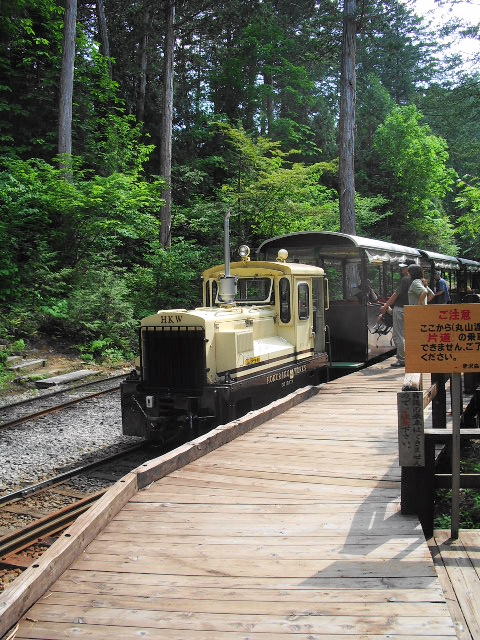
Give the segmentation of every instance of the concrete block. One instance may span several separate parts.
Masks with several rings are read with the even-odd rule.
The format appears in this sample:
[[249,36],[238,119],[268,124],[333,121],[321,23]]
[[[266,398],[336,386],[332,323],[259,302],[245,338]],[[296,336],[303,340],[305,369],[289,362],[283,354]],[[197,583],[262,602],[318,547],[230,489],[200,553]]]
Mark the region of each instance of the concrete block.
[[47,361],[43,359],[31,360],[22,360],[20,363],[9,366],[8,369],[15,372],[25,372],[32,371],[45,366]]
[[35,384],[38,388],[46,388],[59,385],[64,384],[88,377],[100,373],[99,371],[89,370],[79,370],[73,372],[44,379],[36,381]]

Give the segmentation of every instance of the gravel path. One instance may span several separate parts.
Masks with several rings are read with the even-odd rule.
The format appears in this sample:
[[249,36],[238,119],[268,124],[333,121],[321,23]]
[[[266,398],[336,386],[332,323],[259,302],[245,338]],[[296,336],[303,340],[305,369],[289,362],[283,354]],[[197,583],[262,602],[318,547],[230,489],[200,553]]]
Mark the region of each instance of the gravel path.
[[89,400],[21,425],[0,431],[0,495],[43,480],[63,471],[114,453],[140,441],[137,437],[122,436],[121,429],[120,396],[119,391]]

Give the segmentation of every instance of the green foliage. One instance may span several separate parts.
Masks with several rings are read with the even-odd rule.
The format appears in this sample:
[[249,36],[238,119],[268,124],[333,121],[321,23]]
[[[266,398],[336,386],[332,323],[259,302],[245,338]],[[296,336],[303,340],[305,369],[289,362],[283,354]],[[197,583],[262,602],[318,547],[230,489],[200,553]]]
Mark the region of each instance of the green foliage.
[[[326,185],[339,170],[336,162],[306,165],[302,163],[291,163],[290,156],[295,157],[295,152],[287,154],[281,150],[278,143],[262,137],[255,140],[242,129],[222,124],[221,129],[234,151],[232,159],[241,169],[237,175],[223,185],[221,192],[221,200],[225,206],[238,214],[239,223],[234,224],[244,229],[244,241],[250,238],[259,239],[287,233],[308,230],[339,230],[339,208],[337,191]],[[380,196],[370,198],[357,196],[359,230],[366,231],[389,212],[379,213],[386,203],[386,199]],[[217,217],[216,224],[221,223]]]
[[[3,246],[0,261],[0,305],[4,305],[4,320],[11,332],[20,335],[32,334],[41,329],[88,342],[99,339],[107,341],[102,349],[94,348],[95,356],[111,348],[130,356],[134,345],[133,328],[136,324],[129,298],[131,294],[124,283],[124,269],[141,263],[150,244],[158,235],[159,226],[158,215],[162,201],[160,197],[162,185],[160,181],[147,182],[138,173],[92,176],[74,164],[69,181],[65,180],[63,171],[41,160],[24,161],[9,159],[3,162],[0,177],[1,205],[0,241]],[[13,301],[16,308],[8,311]],[[117,357],[112,350],[109,357]]]
[[480,182],[477,178],[469,181],[463,180],[459,181],[458,186],[458,191],[455,202],[460,210],[461,214],[457,221],[457,228],[456,232],[466,250],[466,254],[477,260],[480,255]]
[[480,100],[480,74],[460,76],[455,72],[455,82],[453,86],[444,83],[434,83],[419,95],[419,105],[435,133],[444,137],[447,141],[452,165],[459,175],[465,175],[480,176],[480,114],[479,110]]
[[447,166],[448,156],[446,142],[441,138],[432,134],[429,126],[421,123],[423,116],[414,105],[402,107],[395,107],[376,131],[374,144],[386,172],[386,184],[390,185],[387,194],[398,217],[399,226],[398,233],[404,233],[403,226],[408,229],[411,240],[410,245],[441,249],[446,253],[454,253],[456,249],[453,239],[453,228],[442,207],[442,199],[451,192],[455,177],[455,172]]
[[[478,490],[470,489],[464,489],[460,491],[460,525],[462,528],[475,529],[480,529],[480,494]],[[438,514],[434,521],[435,528],[451,528],[451,515],[449,514],[451,507],[451,490],[437,490],[436,501],[436,511]],[[469,470],[478,472],[478,469],[473,469],[469,466]]]
[[190,308],[201,304],[201,287],[200,274],[202,270],[216,261],[212,259],[215,251],[207,247],[202,247],[193,242],[181,239],[177,239],[169,250],[162,249],[157,241],[152,244],[149,253],[146,257],[147,264],[143,266],[138,266],[129,273],[125,274],[125,283],[130,292],[130,299],[134,312],[135,317],[139,318],[153,313],[162,308]]
[[8,159],[1,164],[0,183],[1,200],[0,205],[0,241],[3,247],[0,259],[0,302],[14,298],[21,291],[32,303],[58,296],[67,290],[72,266],[95,255],[116,251],[121,262],[127,266],[144,252],[144,242],[157,237],[159,227],[158,216],[162,201],[160,196],[163,183],[159,180],[148,182],[136,173],[89,177],[88,173],[74,166],[70,180],[65,180],[63,171],[41,160],[24,161]]
[[115,173],[129,174],[138,176],[142,173],[144,166],[148,161],[153,150],[154,145],[146,145],[142,143],[143,132],[141,124],[137,123],[134,116],[114,113],[93,119],[86,136],[84,157],[88,165],[92,167],[101,174],[108,176]]
[[[232,245],[247,242],[255,245],[266,236],[310,229],[339,231],[337,142],[339,58],[342,20],[338,2],[232,0],[227,3],[177,2],[173,167],[173,247],[161,250],[157,240],[164,182],[158,178],[163,47],[165,27],[161,3],[128,5],[117,0],[106,3],[112,59],[101,56],[94,4],[80,4],[78,13],[73,106],[73,157],[69,172],[62,170],[56,149],[64,7],[54,0],[4,0],[0,25],[0,142],[3,156],[0,168],[0,336],[27,336],[42,330],[84,342],[84,358],[117,361],[132,351],[134,325],[139,318],[162,307],[189,307],[200,302],[199,275],[203,268],[222,260],[221,234],[225,212],[232,209]],[[358,34],[357,131],[356,139],[357,233],[455,254],[455,238],[472,258],[480,256],[478,186],[479,128],[477,75],[456,79],[456,83],[431,83],[440,62],[435,57],[438,46],[410,7],[399,0],[373,0],[365,5]],[[139,73],[143,42],[147,63],[145,103],[140,106],[142,79]],[[453,196],[454,173],[448,163],[466,177]],[[132,114],[144,112],[143,124]],[[414,102],[425,112],[428,126]],[[443,137],[450,143],[451,160]],[[458,217],[455,233],[451,221]]]
[[[90,264],[66,299],[66,313],[63,318],[55,317],[61,328],[64,335],[83,343],[82,351],[91,354],[94,358],[102,359],[115,351],[122,354],[124,358],[131,358],[135,346],[134,331],[137,324],[134,318],[129,291],[119,271],[113,271],[104,264]],[[48,322],[47,315],[44,322]]]
[[63,28],[63,9],[53,0],[5,0],[2,4],[2,18],[0,22],[0,75],[2,79],[0,86],[0,142],[4,153],[13,156],[27,157],[32,154],[47,158],[55,148],[55,135],[51,125],[56,122],[56,106],[55,102],[61,53]]

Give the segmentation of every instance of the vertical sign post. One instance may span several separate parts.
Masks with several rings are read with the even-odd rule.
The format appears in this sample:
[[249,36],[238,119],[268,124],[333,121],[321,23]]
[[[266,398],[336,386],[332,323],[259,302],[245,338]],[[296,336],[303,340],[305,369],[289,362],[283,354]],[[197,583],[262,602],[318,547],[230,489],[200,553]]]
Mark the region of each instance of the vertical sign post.
[[461,374],[455,372],[451,377],[452,392],[451,396],[452,400],[452,438],[451,461],[452,483],[451,514],[451,539],[458,539],[459,535],[460,511],[460,435],[461,401],[462,394],[461,383]]
[[446,373],[451,375],[452,405],[452,493],[451,516],[451,536],[454,540],[459,535],[460,465],[460,421],[462,409],[461,373],[480,372],[480,304],[457,304],[455,305],[405,306],[406,373]]

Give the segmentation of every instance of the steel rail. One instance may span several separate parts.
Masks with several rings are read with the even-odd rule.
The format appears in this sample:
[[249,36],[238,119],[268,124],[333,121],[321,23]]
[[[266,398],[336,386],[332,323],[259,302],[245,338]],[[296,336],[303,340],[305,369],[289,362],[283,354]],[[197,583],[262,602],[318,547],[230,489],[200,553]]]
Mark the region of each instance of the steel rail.
[[15,408],[21,406],[30,404],[40,400],[49,398],[63,393],[67,393],[73,391],[98,384],[100,384],[114,380],[125,378],[130,374],[126,373],[121,374],[102,379],[79,384],[56,390],[37,396],[29,398],[5,405],[0,405],[0,412]]
[[54,412],[89,399],[110,393],[119,389],[119,385],[118,384],[113,387],[77,398],[64,402],[64,403],[47,408],[41,410],[6,422],[0,423],[0,430],[12,427],[18,426],[18,425],[28,421]]
[[[43,537],[57,533],[63,530],[71,524],[80,515],[84,512],[106,492],[101,491],[80,500],[31,523],[19,530],[14,531],[0,538],[0,563],[9,564],[13,563],[3,558],[11,554],[26,549]],[[36,561],[32,559],[32,564]]]
[[80,475],[84,472],[101,465],[122,457],[129,453],[133,452],[139,449],[145,448],[145,443],[143,442],[132,446],[114,454],[68,471],[41,482],[2,496],[0,496],[0,505],[6,504],[36,493],[55,484],[59,484],[68,479],[76,475]]

